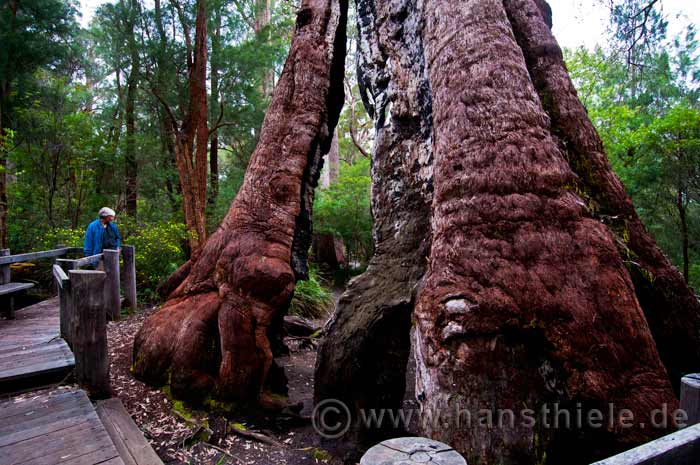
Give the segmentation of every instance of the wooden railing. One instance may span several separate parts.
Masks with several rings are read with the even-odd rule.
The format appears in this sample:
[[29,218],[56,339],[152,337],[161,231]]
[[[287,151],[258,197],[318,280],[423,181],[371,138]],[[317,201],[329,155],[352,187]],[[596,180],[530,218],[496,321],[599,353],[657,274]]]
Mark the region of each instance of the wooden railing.
[[128,307],[135,309],[137,304],[136,297],[135,252],[133,246],[123,246],[121,250],[105,250],[100,254],[73,260],[69,259],[57,259],[53,267],[53,275],[59,295],[61,336],[65,339],[74,353],[76,381],[94,398],[109,397],[110,388],[106,328],[107,318],[116,321],[120,319],[121,310],[119,257],[121,252],[123,259],[125,301]]
[[105,250],[99,254],[74,260],[64,259],[57,259],[55,263],[67,273],[71,270],[76,270],[90,266],[95,267],[106,273],[104,285],[105,300],[104,304],[108,317],[114,321],[119,321],[121,313],[121,298],[120,293],[121,281],[119,259],[121,253],[123,260],[123,288],[126,307],[135,312],[137,305],[136,276],[135,267],[135,250],[133,246],[125,245],[119,250]]

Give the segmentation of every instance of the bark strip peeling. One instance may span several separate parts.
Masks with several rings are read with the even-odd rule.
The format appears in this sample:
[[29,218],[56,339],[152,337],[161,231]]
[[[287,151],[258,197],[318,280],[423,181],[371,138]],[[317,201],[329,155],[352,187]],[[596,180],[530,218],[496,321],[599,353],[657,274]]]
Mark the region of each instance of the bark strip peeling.
[[[472,464],[589,463],[592,459],[664,433],[650,428],[652,411],[665,405],[672,411],[678,405],[612,233],[592,215],[573,187],[577,180],[550,133],[550,122],[540,103],[501,0],[426,0],[425,44],[433,102],[434,142],[432,241],[428,271],[415,308],[416,333],[417,393],[424,418],[442,414],[463,424],[422,421],[423,434],[454,446]],[[614,428],[549,428],[541,416],[533,428],[518,415],[526,408],[539,413],[543,406],[556,404],[562,409],[605,410],[610,403],[634,413],[635,425],[622,430],[616,420]],[[517,420],[490,427],[476,423],[480,411],[489,410],[498,420],[498,409],[514,411]],[[471,413],[474,423],[467,422],[465,411]]]
[[410,350],[410,330],[416,286],[424,273],[429,243],[429,224],[432,181],[431,116],[431,99],[421,38],[422,22],[422,0],[357,0],[359,38],[358,71],[365,106],[374,119],[376,135],[372,159],[372,205],[375,253],[365,273],[351,282],[326,329],[326,335],[319,349],[315,377],[315,401],[338,399],[346,403],[356,415],[361,408],[400,408],[404,396],[406,366]]
[[343,72],[345,53],[347,6],[346,0],[304,0],[299,11],[290,52],[264,121],[259,142],[249,164],[242,187],[223,222],[206,243],[170,284],[175,289],[163,307],[145,322],[134,342],[134,374],[153,384],[169,384],[174,395],[193,400],[214,397],[227,400],[257,401],[265,406],[279,407],[281,403],[270,391],[285,392],[284,375],[274,362],[270,340],[274,339],[292,296],[296,278],[303,275],[305,256],[299,252],[310,236],[312,200],[323,154],[328,151],[343,101]]
[[681,274],[672,265],[646,230],[622,184],[613,171],[604,151],[603,144],[576,92],[565,65],[561,50],[551,31],[551,10],[545,0],[504,0],[504,4],[518,42],[525,56],[529,72],[545,110],[552,120],[552,132],[571,168],[579,177],[579,190],[596,217],[607,224],[616,235],[618,246],[632,278],[637,296],[643,309],[662,360],[678,394],[681,377],[685,374],[696,371],[700,365],[700,303],[686,284]]

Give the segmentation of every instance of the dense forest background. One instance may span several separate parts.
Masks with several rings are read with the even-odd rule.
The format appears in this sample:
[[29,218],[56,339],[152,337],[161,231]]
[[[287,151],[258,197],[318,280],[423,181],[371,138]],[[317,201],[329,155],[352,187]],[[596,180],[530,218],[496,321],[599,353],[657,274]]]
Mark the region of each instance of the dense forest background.
[[[287,0],[120,0],[100,6],[88,27],[79,27],[77,3],[63,0],[1,0],[0,17],[0,242],[15,253],[50,248],[57,244],[81,245],[85,227],[102,205],[115,208],[124,241],[136,245],[141,293],[153,294],[157,285],[186,259],[197,231],[185,219],[183,187],[188,190],[177,160],[178,127],[185,128],[191,115],[196,41],[202,28],[196,17],[206,18],[206,92],[208,125],[206,203],[203,207],[207,231],[211,232],[225,214],[242,181],[249,158],[255,146],[273,87],[281,71],[290,41],[297,5]],[[700,285],[700,68],[698,42],[692,24],[679,35],[671,35],[659,2],[627,0],[601,3],[611,9],[607,47],[565,50],[566,61],[579,93],[603,139],[615,171],[623,181],[648,229],[693,287]],[[354,22],[351,17],[349,55],[346,65],[346,102],[337,131],[337,142],[314,205],[314,230],[333,233],[344,241],[349,264],[362,268],[371,255],[370,164],[373,130],[362,104],[354,66]],[[314,286],[299,286],[297,292],[319,292],[313,272]]]

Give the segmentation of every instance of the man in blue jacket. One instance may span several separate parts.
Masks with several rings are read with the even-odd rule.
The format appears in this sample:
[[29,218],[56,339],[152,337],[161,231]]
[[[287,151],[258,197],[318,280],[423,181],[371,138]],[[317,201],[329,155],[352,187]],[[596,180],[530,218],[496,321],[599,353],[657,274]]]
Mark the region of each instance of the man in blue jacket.
[[90,223],[87,228],[84,239],[84,255],[89,256],[99,254],[105,249],[119,249],[121,240],[117,226],[113,222],[116,215],[113,209],[105,207],[99,211],[99,218]]

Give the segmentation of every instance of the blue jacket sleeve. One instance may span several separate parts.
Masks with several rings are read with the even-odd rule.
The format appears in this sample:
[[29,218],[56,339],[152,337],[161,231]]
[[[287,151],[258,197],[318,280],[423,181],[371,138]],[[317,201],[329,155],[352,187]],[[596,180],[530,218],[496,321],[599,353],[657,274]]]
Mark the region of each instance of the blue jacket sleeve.
[[90,223],[87,228],[84,238],[84,255],[89,256],[93,255],[92,251],[94,250],[95,242],[94,238],[94,234],[92,226],[92,223]]

